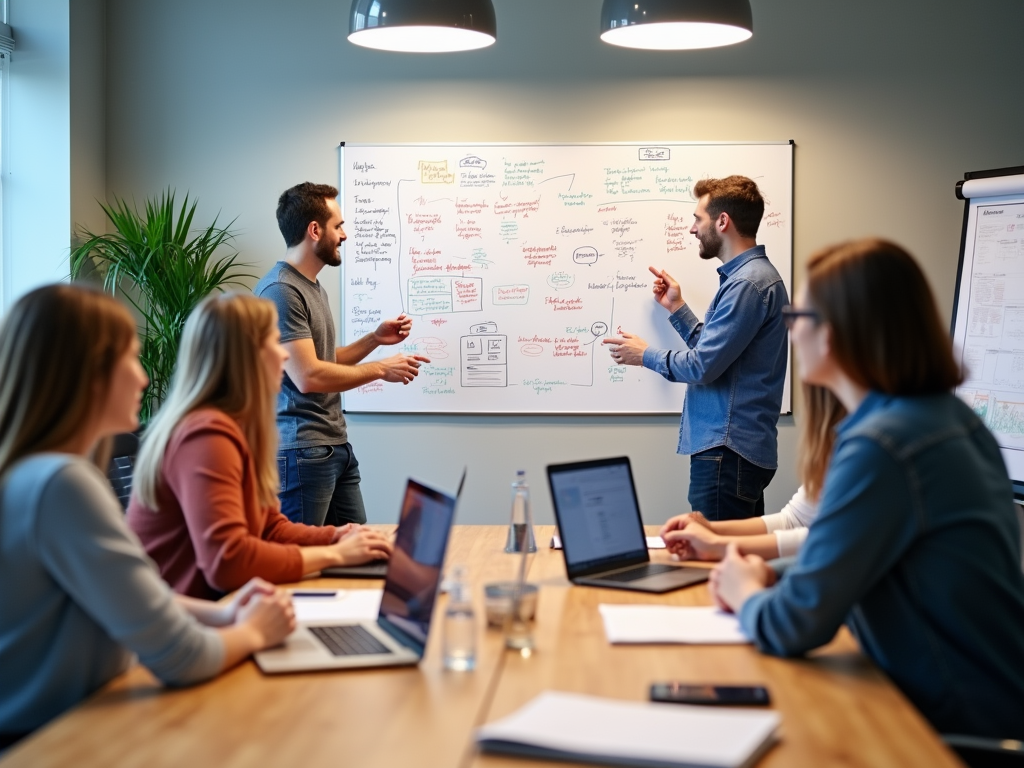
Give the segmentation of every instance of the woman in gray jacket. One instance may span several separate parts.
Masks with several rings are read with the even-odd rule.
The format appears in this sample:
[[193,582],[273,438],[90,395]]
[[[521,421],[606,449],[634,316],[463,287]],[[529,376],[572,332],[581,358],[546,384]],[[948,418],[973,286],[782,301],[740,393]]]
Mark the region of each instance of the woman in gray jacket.
[[258,580],[248,583],[231,602],[217,604],[172,595],[124,522],[121,509],[105,477],[91,459],[112,434],[136,429],[141,392],[149,382],[138,360],[139,345],[130,313],[114,299],[93,289],[53,284],[20,298],[0,324],[0,583],[0,724],[0,749],[47,722],[128,668],[134,656],[169,685],[187,685],[211,678],[262,648],[279,643],[295,626],[294,613],[287,595]]

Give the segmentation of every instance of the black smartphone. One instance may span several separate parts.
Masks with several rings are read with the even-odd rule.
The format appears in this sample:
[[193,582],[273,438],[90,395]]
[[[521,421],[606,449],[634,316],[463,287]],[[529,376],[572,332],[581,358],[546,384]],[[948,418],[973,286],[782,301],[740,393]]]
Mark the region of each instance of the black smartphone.
[[650,690],[650,701],[660,702],[705,705],[770,705],[770,699],[767,689],[761,686],[729,686],[694,684],[674,682],[652,684]]

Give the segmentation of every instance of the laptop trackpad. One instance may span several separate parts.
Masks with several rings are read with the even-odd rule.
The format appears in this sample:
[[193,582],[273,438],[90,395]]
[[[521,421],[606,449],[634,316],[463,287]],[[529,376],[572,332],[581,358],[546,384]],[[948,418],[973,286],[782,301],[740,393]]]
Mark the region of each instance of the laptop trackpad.
[[291,660],[310,659],[322,659],[330,655],[325,646],[315,639],[306,627],[300,626],[290,635],[286,638],[283,644],[260,652],[260,657],[277,657]]

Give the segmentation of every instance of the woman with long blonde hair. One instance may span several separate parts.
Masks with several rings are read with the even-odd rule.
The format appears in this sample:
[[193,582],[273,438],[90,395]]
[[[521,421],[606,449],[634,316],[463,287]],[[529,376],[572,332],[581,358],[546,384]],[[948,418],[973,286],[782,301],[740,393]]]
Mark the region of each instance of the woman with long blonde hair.
[[90,460],[103,439],[136,428],[142,390],[149,382],[138,361],[139,345],[131,316],[115,298],[78,286],[54,285],[37,289],[17,301],[0,324],[0,552],[0,640],[0,748],[58,715],[126,669],[134,655],[166,684],[182,685],[208,679],[262,648],[279,643],[296,626],[288,595],[259,580],[246,586],[233,601],[220,605],[174,595],[154,570],[125,524],[120,506],[101,470]]
[[836,426],[846,415],[846,410],[829,390],[804,383],[802,389],[804,412],[801,417],[798,456],[798,473],[802,483],[791,499],[780,512],[744,520],[708,521],[699,511],[677,516],[667,521],[660,532],[670,552],[682,559],[721,560],[728,544],[735,543],[742,554],[755,554],[768,559],[791,556],[798,553],[818,512],[818,500],[833,448]]
[[274,583],[292,582],[327,566],[359,564],[389,557],[392,546],[384,535],[361,526],[320,527],[291,523],[280,513],[275,406],[288,354],[280,343],[276,311],[271,302],[241,293],[212,294],[195,308],[184,329],[175,373],[167,399],[143,436],[126,520],[175,591],[196,597],[213,597],[232,590],[256,576]]

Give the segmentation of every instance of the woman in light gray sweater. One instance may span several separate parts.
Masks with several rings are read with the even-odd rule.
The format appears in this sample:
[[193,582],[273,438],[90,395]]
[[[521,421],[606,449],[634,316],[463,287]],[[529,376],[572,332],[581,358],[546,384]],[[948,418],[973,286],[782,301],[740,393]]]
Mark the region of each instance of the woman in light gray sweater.
[[127,527],[106,477],[90,459],[112,434],[136,429],[141,394],[148,380],[138,361],[139,345],[131,316],[116,300],[100,292],[75,286],[53,285],[35,290],[15,303],[0,326],[0,584],[0,749],[69,708],[126,669],[134,655],[167,685],[186,685],[211,678],[260,649],[280,642],[296,625],[288,595],[257,579],[246,585],[230,603],[218,604],[175,596],[160,577]]

